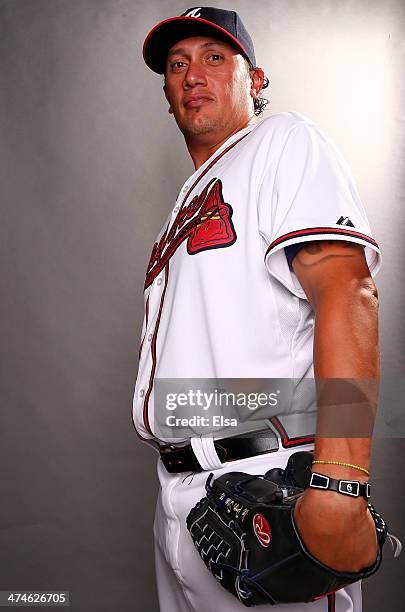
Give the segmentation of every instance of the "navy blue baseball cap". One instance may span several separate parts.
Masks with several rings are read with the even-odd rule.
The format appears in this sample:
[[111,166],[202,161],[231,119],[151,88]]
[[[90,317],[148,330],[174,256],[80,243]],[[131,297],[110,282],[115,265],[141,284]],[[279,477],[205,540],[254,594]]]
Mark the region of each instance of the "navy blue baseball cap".
[[171,47],[179,41],[183,39],[195,36],[208,36],[218,38],[235,47],[250,63],[252,67],[256,66],[255,54],[252,40],[237,12],[211,7],[195,7],[187,10],[180,15],[162,21],[153,28],[146,37],[143,48],[143,58],[150,69],[159,74],[164,74],[167,54]]

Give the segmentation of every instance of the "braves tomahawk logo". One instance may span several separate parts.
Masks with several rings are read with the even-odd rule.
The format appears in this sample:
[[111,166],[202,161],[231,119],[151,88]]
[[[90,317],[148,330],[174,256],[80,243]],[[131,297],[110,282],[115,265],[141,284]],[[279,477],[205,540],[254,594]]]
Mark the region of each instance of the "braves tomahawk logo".
[[222,191],[222,183],[220,179],[213,178],[202,191],[200,195],[196,195],[187,207],[181,207],[169,231],[170,223],[158,242],[154,245],[146,273],[145,289],[151,284],[183,241],[187,240],[187,251],[191,256],[205,250],[227,247],[233,244],[237,239],[232,220],[232,207],[224,201]]

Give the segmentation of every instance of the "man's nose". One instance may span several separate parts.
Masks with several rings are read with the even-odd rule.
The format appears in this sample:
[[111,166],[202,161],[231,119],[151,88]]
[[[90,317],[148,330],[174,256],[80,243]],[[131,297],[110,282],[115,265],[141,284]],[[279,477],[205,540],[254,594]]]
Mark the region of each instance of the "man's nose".
[[206,85],[206,77],[204,69],[199,63],[193,62],[191,61],[185,74],[184,83],[184,87],[193,87],[197,85]]

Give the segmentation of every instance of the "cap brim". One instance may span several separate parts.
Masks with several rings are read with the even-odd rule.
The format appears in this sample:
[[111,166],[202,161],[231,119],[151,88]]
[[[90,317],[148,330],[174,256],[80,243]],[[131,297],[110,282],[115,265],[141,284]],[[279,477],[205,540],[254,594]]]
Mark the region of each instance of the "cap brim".
[[235,47],[244,55],[247,56],[246,51],[242,44],[231,34],[223,28],[207,20],[201,18],[182,16],[178,16],[163,21],[158,24],[150,31],[145,40],[143,47],[143,55],[145,62],[151,70],[159,74],[164,74],[165,70],[167,54],[171,47],[177,42],[183,39],[195,36],[210,36],[221,39]]

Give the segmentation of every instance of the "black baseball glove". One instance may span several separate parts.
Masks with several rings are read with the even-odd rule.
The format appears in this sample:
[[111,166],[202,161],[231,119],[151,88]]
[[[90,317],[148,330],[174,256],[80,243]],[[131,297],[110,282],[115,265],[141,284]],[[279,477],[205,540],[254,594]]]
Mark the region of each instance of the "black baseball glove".
[[196,504],[187,517],[187,526],[196,547],[205,564],[222,586],[232,593],[246,606],[313,601],[354,582],[372,575],[380,567],[383,545],[387,537],[387,525],[369,502],[368,507],[375,523],[379,550],[375,563],[359,572],[353,573],[339,572],[321,563],[306,550],[294,522],[294,506],[297,499],[309,484],[313,453],[302,451],[291,455],[286,469],[272,469],[263,476],[254,476],[241,472],[229,472],[213,480],[213,473],[208,477],[206,485],[207,495]]

